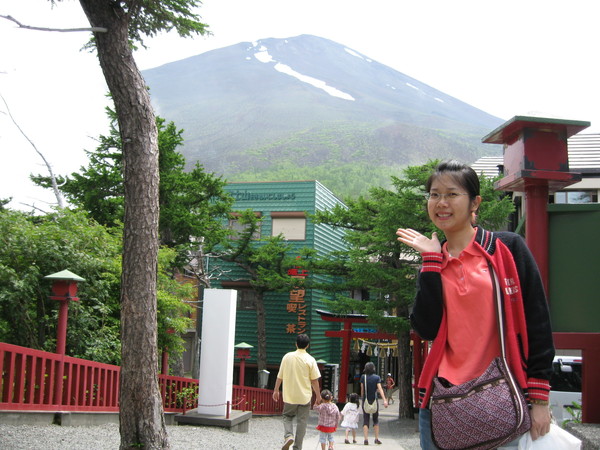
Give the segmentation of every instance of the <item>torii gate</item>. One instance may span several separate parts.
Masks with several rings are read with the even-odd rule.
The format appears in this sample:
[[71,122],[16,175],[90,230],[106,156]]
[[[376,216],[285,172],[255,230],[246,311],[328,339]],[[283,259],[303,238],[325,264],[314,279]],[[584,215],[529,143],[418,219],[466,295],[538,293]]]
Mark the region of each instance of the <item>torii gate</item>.
[[[338,402],[342,402],[346,401],[347,391],[347,378],[349,370],[350,350],[352,339],[358,338],[365,339],[378,339],[397,340],[397,335],[380,331],[374,332],[359,332],[352,329],[352,323],[369,324],[368,315],[354,314],[341,315],[322,310],[316,310],[323,321],[343,323],[343,329],[338,331],[330,330],[325,332],[325,337],[333,337],[342,338],[342,353],[340,367],[340,374],[338,390]],[[411,331],[411,339],[413,342],[413,363],[414,379],[418,381],[421,371],[423,362],[428,350],[427,344],[419,338],[417,334]],[[415,382],[413,385],[414,399],[418,399],[418,389]]]

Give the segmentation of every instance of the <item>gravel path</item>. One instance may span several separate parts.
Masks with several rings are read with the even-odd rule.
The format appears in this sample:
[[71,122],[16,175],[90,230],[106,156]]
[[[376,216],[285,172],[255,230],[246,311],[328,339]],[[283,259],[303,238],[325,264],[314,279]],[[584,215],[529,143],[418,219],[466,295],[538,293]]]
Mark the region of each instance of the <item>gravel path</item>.
[[[0,448],[4,450],[22,449],[41,450],[101,450],[108,449],[113,450],[119,448],[120,440],[118,425],[112,424],[84,427],[74,427],[51,425],[37,426],[21,425],[13,426],[0,424]],[[219,427],[173,426],[167,427],[171,449],[177,450],[204,449],[272,449],[281,448],[282,430],[281,418],[275,417],[251,418],[250,431],[247,433],[236,433]]]
[[[120,440],[118,425],[112,424],[92,426],[20,425],[0,424],[0,450],[114,450],[119,448]],[[251,419],[248,433],[238,433],[218,427],[200,426],[167,426],[171,450],[218,450],[225,449],[248,450],[260,450],[281,449],[283,434],[282,417],[264,417],[256,416]],[[377,446],[370,445],[380,450],[393,449],[416,450],[420,449],[414,421],[409,420],[399,421],[390,411],[380,415],[381,438],[385,445]],[[318,433],[315,429],[318,415],[311,410],[304,446],[305,450],[321,449],[318,445]],[[336,437],[336,448],[352,450],[356,445],[343,445],[344,430],[339,428]],[[358,441],[362,447],[361,429],[359,430]]]

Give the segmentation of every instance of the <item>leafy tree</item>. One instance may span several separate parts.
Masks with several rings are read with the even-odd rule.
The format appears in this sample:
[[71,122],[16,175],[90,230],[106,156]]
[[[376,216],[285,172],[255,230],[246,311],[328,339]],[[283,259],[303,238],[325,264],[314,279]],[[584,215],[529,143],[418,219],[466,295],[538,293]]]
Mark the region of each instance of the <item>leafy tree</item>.
[[[0,341],[22,346],[54,352],[56,347],[56,334],[58,302],[49,299],[50,283],[42,277],[68,268],[85,279],[79,286],[79,301],[70,302],[66,349],[67,355],[112,364],[120,364],[121,359],[119,294],[121,282],[121,245],[122,233],[120,228],[108,229],[89,219],[85,213],[62,209],[55,213],[37,217],[11,210],[0,210]],[[163,248],[159,251],[158,282],[158,347],[176,356],[183,351],[181,335],[189,326],[189,307],[182,301],[191,297],[192,286],[179,284],[171,275],[171,268],[177,252],[173,249]]]
[[[393,189],[371,188],[369,198],[360,197],[356,200],[348,200],[346,207],[336,206],[333,210],[320,212],[315,215],[315,221],[347,230],[345,238],[350,246],[348,250],[330,255],[326,258],[309,258],[307,262],[310,271],[345,275],[345,281],[332,286],[321,286],[326,289],[334,289],[340,294],[338,300],[331,305],[334,310],[346,313],[354,311],[369,315],[369,321],[382,330],[398,335],[399,381],[399,416],[403,418],[413,418],[412,399],[412,363],[410,351],[410,324],[408,320],[409,308],[414,298],[416,268],[419,258],[414,250],[398,242],[395,232],[399,227],[416,229],[428,233],[434,231],[433,226],[427,216],[424,189],[425,181],[438,161],[433,161],[421,166],[411,166],[405,169],[402,178],[392,177]],[[513,208],[509,198],[500,199],[500,193],[494,192],[491,181],[482,180],[482,195],[484,199],[480,217],[482,225],[496,228],[504,222]],[[350,289],[368,291],[368,299],[360,301],[343,296]]]
[[17,211],[1,210],[0,218],[0,341],[54,352],[57,320],[58,302],[49,299],[50,283],[42,277],[68,269],[87,280],[79,284],[79,302],[72,302],[69,306],[69,318],[66,350],[68,355],[109,363],[116,363],[120,360],[118,339],[119,319],[119,296],[121,265],[121,234],[119,230],[109,231],[88,218],[82,213],[75,213],[64,210],[41,217],[34,217]]
[[248,276],[249,282],[256,293],[257,339],[257,360],[258,370],[266,370],[267,353],[266,330],[267,323],[264,296],[266,292],[282,292],[289,291],[298,285],[299,280],[295,279],[288,275],[287,270],[294,265],[295,259],[291,252],[291,247],[287,244],[282,236],[273,236],[263,239],[255,239],[256,234],[260,227],[261,221],[252,210],[246,210],[236,217],[242,230],[236,233],[237,237],[226,242],[224,249],[219,252],[220,258],[224,261],[232,263],[242,269]]
[[157,297],[158,337],[158,348],[164,352],[168,352],[172,356],[177,356],[182,354],[184,350],[182,336],[190,326],[192,322],[190,318],[191,307],[185,300],[189,301],[194,297],[193,286],[189,284],[180,283],[171,276],[171,268],[177,255],[174,249],[163,247],[159,252],[158,293]]

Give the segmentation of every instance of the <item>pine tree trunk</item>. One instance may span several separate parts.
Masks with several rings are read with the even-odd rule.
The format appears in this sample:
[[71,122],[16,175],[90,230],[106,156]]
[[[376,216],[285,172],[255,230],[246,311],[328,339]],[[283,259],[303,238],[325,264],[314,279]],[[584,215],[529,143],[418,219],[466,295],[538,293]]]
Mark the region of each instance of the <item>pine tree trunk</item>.
[[399,418],[409,418],[414,419],[413,398],[412,375],[412,360],[410,348],[410,331],[406,331],[399,334],[398,339],[398,354],[399,374],[398,378],[399,396]]
[[106,0],[79,0],[91,25],[106,28],[107,32],[94,34],[98,56],[103,73],[115,105],[123,146],[125,204],[121,304],[121,327],[122,357],[120,395],[120,417],[121,449],[138,448],[150,449],[169,448],[158,381],[156,281],[158,246],[158,224],[159,214],[158,197],[159,181],[157,132],[155,119],[146,85],[134,60],[128,37],[128,18],[118,2]]
[[266,370],[267,362],[267,358],[266,321],[266,314],[264,300],[264,293],[257,291],[256,298],[257,331],[257,342],[258,346],[257,351],[257,371]]

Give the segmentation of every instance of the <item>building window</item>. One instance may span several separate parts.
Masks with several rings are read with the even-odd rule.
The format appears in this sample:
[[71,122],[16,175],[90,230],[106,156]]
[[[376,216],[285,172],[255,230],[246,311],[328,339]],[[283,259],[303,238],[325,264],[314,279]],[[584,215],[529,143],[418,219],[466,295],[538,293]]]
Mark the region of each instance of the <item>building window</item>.
[[306,240],[306,216],[304,212],[271,212],[272,224],[272,236],[277,236],[281,234],[285,240]]
[[231,289],[237,291],[237,310],[256,310],[256,298],[257,294],[255,290],[251,287],[249,281],[222,281],[220,286],[224,289]]
[[599,202],[598,201],[597,191],[564,191],[560,192],[556,192],[554,195],[554,203],[561,204],[574,204],[595,203]]
[[[244,232],[248,225],[246,224],[242,224],[239,219],[240,215],[241,214],[233,212],[235,213],[230,213],[230,217],[228,223],[228,229],[236,232],[230,235],[229,238],[233,240],[239,239],[239,234]],[[253,240],[259,240],[261,237],[261,228],[260,224],[259,224],[252,237]],[[255,212],[256,217],[261,217],[261,212]]]
[[237,310],[256,310],[256,291],[252,289],[237,289]]

